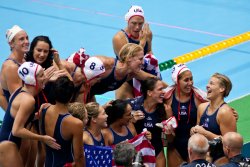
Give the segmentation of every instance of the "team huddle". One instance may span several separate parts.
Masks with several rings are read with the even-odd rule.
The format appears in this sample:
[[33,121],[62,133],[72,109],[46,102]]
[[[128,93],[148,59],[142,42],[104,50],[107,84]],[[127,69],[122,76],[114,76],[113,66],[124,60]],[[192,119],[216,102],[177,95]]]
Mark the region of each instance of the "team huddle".
[[[244,140],[237,132],[236,122],[238,118],[237,112],[226,103],[224,98],[228,96],[232,88],[232,84],[229,78],[222,74],[216,73],[211,76],[207,85],[207,93],[195,87],[191,70],[184,64],[175,64],[172,70],[172,79],[174,84],[170,86],[162,80],[157,59],[152,50],[152,33],[148,25],[145,21],[143,9],[139,6],[132,6],[125,15],[127,26],[113,36],[113,46],[116,57],[100,55],[87,55],[82,47],[64,60],[60,59],[59,52],[54,48],[48,36],[36,36],[30,43],[27,32],[19,26],[15,25],[6,31],[6,36],[11,52],[8,58],[3,62],[0,75],[1,79],[0,104],[5,112],[2,126],[0,130],[0,166],[6,167],[41,166],[91,166],[86,164],[83,149],[84,145],[109,146],[118,144],[132,138],[146,129],[145,136],[150,142],[155,150],[156,167],[162,167],[195,166],[199,164],[203,166],[221,166],[231,162],[231,158],[240,154],[232,154],[233,151],[237,152],[242,146]],[[220,138],[227,146],[230,152],[223,148],[220,154],[210,152],[210,156],[206,155],[209,149],[209,142],[215,138]],[[103,94],[109,91],[115,91],[115,98],[102,106],[96,102],[95,95]],[[164,153],[164,149],[167,146],[167,157]],[[131,166],[129,161],[125,166]],[[167,140],[167,145],[162,141]]]

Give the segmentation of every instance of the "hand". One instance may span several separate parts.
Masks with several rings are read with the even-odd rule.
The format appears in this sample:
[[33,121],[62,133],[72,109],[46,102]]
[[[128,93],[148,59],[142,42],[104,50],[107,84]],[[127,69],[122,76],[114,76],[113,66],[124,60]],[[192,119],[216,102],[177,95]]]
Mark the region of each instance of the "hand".
[[[164,103],[164,107],[166,112],[169,113],[173,113],[172,110],[172,109],[171,105],[167,104]],[[170,117],[170,116],[169,115],[169,117]]]
[[239,118],[239,117],[238,113],[233,107],[232,110],[233,114],[236,119],[237,122]]
[[68,73],[64,70],[58,70],[54,72],[53,75],[53,76],[48,80],[53,82],[56,81],[59,77],[63,76],[67,76]]
[[48,80],[49,81],[52,76],[53,76],[55,71],[56,71],[56,68],[53,66],[52,66],[48,68],[44,71],[45,78],[47,78],[45,80],[47,81],[45,82],[46,84]]
[[39,112],[40,114],[42,110],[47,108],[52,104],[48,103],[43,103],[40,107]]
[[143,29],[142,30],[144,34],[145,32],[146,38],[147,41],[151,41],[152,39],[152,33],[149,27],[149,24],[148,23],[144,23]]
[[61,147],[59,144],[57,144],[55,139],[47,135],[44,135],[43,138],[43,142],[47,145],[54,149],[58,150],[62,148]]
[[149,42],[152,41],[152,33],[149,27],[149,24],[148,23],[144,23],[144,25],[142,29],[139,33],[139,36],[140,44],[143,48],[148,40]]
[[202,134],[204,134],[206,130],[202,127],[204,126],[196,125],[195,127],[191,128],[190,133],[193,134],[197,133]]
[[139,40],[141,41],[145,41],[145,43],[147,38],[146,34],[142,29],[139,33]]
[[162,128],[164,134],[165,133],[167,135],[171,135],[175,136],[175,132],[174,129],[171,124],[163,124],[163,130]]
[[104,109],[105,109],[110,106],[112,106],[112,104],[113,100],[112,100],[110,101],[109,101],[102,106]]
[[133,112],[131,113],[135,121],[141,120],[145,118],[145,116],[143,112],[139,110],[135,111],[131,111]]
[[190,134],[191,136],[195,134],[196,132],[195,127],[192,127],[190,130]]
[[59,64],[60,63],[60,59],[58,51],[56,49],[52,48],[51,51],[53,54],[53,58],[56,64]]
[[39,111],[35,113],[35,115],[34,120],[38,120],[40,117],[42,110],[50,106],[52,104],[48,103],[43,103],[40,107]]
[[152,135],[150,131],[146,131],[145,136],[148,140],[151,140],[152,139]]
[[40,109],[38,112],[35,112],[35,117],[34,115],[33,121],[39,120],[40,116],[40,111],[39,113]]

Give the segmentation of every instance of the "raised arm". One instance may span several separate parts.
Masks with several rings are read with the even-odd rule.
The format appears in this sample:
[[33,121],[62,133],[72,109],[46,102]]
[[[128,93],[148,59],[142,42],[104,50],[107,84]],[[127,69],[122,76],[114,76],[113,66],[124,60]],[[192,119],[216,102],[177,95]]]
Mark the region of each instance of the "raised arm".
[[73,80],[70,74],[64,66],[61,61],[59,55],[58,51],[54,49],[51,49],[52,53],[53,51],[54,62],[59,69],[59,70],[63,70],[67,73],[65,73],[70,80],[72,81]]
[[[139,80],[145,80],[151,77],[155,78],[156,76],[146,72],[142,70],[139,71],[135,73],[133,73],[133,77]],[[165,89],[168,85],[166,82],[162,81],[164,87]]]
[[148,44],[148,49],[146,53],[144,54],[153,54],[152,49],[152,38],[153,36],[148,23],[144,23],[144,25],[140,33],[140,41],[139,45],[141,45],[144,49],[144,46],[146,45],[146,41]]

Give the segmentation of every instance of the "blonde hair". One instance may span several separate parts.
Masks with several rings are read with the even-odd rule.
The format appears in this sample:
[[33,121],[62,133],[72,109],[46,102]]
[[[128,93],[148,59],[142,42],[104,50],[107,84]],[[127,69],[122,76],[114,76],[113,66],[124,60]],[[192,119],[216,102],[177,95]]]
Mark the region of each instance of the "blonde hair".
[[129,59],[127,58],[135,57],[137,52],[143,51],[143,49],[140,45],[132,43],[128,43],[124,45],[121,49],[119,53],[120,61],[124,63],[125,62]]
[[224,94],[223,97],[227,97],[229,94],[232,88],[232,83],[230,79],[225,75],[218,73],[216,73],[211,76],[217,78],[220,82],[220,86],[225,88]]
[[90,126],[91,119],[94,118],[98,117],[99,113],[99,111],[100,105],[96,102],[89,102],[91,103],[87,103],[85,107],[86,107],[88,115],[88,121],[86,125],[89,126]]
[[69,113],[73,116],[83,121],[85,118],[85,114],[87,111],[85,105],[85,104],[79,102],[75,102],[73,103],[69,103],[68,106]]

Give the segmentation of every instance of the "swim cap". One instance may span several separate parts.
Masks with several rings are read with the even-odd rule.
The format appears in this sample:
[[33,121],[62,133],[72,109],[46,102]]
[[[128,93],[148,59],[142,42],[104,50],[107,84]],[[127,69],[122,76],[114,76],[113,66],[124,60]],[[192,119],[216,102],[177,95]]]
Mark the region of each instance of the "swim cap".
[[127,21],[127,22],[134,16],[140,16],[144,18],[144,12],[142,8],[142,7],[134,5],[133,5],[126,14],[125,17],[125,21]]
[[21,31],[23,31],[23,29],[17,25],[15,25],[10,29],[8,29],[6,33],[6,37],[8,42],[11,42],[12,40],[15,36],[15,35]]
[[74,53],[68,58],[67,59],[68,62],[71,62],[75,64],[80,67],[84,66],[85,62],[90,56],[86,54],[85,53],[86,50],[84,48],[80,48],[77,52]]
[[85,76],[87,81],[89,81],[97,77],[105,72],[105,68],[103,63],[99,58],[95,57],[91,57],[87,59],[83,68],[83,72]]
[[177,80],[179,75],[185,71],[190,71],[190,69],[184,64],[177,64],[173,66],[172,73],[172,79],[175,84],[177,84]]
[[43,68],[41,66],[33,62],[26,62],[22,64],[18,69],[18,73],[19,77],[23,80],[25,84],[36,86],[37,85],[37,81],[36,77],[37,73]]

